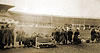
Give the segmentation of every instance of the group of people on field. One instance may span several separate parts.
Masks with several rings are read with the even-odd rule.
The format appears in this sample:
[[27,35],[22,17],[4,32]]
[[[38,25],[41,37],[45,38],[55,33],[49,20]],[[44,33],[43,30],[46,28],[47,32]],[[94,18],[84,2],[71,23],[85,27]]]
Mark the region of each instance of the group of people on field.
[[31,42],[33,46],[34,44],[34,38],[32,38],[26,33],[21,29],[23,28],[21,28],[17,31],[16,32],[17,36],[16,37],[16,42],[20,43],[19,44],[19,46],[20,48],[23,44],[25,48],[26,46],[29,47],[30,46],[30,42]]
[[[91,41],[93,42],[100,42],[100,30],[94,29],[92,29],[91,32]],[[96,40],[97,41],[95,41],[95,40]]]
[[[45,35],[42,33],[38,33],[34,32],[30,35],[24,32],[25,31],[21,28],[17,31],[16,32],[17,36],[16,37],[16,42],[20,43],[19,44],[19,48],[20,47],[23,45],[24,48],[27,47],[33,46],[34,48],[36,41],[35,43],[36,37],[41,37]],[[47,33],[46,35],[48,36]]]
[[6,26],[7,27],[1,26],[0,33],[0,49],[3,49],[5,45],[7,48],[10,47],[11,43],[13,48],[14,46],[14,33],[13,28],[9,28],[9,27],[8,23]]
[[74,30],[76,31],[74,33],[70,27],[70,29],[64,28],[65,29],[61,28],[59,29],[55,29],[54,33],[53,31],[52,34],[52,35],[58,44],[62,43],[64,45],[69,44],[67,43],[72,44],[80,44],[81,43],[81,39],[77,37],[81,34],[80,33],[78,29]]
[[[53,33],[48,35],[50,35],[54,38],[57,43],[57,44],[61,44],[65,45],[70,44],[81,44],[82,43],[82,39],[80,37],[79,39],[80,33],[80,32],[78,28],[77,28],[74,30],[71,29],[73,28],[69,28],[65,27],[66,28],[62,27],[60,28],[54,28],[56,29],[52,32]],[[22,26],[18,31],[16,31],[17,36],[16,37],[16,42],[20,43],[19,44],[19,47],[21,47],[22,43],[25,47],[28,46],[35,46],[35,42],[36,44],[35,39],[35,38],[39,36],[43,36],[44,34],[34,32],[31,36],[28,34],[23,31],[25,30],[22,30]],[[4,46],[5,46],[9,47],[12,43],[12,47],[14,47],[14,38],[15,34],[14,33],[14,29],[9,27],[9,25],[6,25],[6,27],[2,26],[1,25],[0,34],[0,49],[4,48]],[[94,42],[96,39],[96,42],[100,42],[100,30],[92,29],[90,34],[91,36],[91,41]],[[90,40],[86,41],[89,42]]]

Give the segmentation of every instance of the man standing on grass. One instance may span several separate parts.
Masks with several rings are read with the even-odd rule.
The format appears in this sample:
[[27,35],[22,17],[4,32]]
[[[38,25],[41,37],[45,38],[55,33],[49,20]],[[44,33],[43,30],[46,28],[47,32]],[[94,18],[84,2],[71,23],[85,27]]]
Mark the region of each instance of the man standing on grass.
[[74,44],[78,44],[79,37],[78,39],[78,37],[80,34],[78,29],[75,30],[77,31],[75,31],[73,40]]
[[94,41],[96,37],[96,33],[95,29],[92,29],[91,34],[91,41],[93,42]]
[[0,33],[0,49],[3,49],[4,48],[4,44],[1,42],[3,42],[4,30],[4,26],[1,26]]
[[68,31],[68,40],[70,43],[71,45],[72,43],[72,38],[73,32],[70,28]]

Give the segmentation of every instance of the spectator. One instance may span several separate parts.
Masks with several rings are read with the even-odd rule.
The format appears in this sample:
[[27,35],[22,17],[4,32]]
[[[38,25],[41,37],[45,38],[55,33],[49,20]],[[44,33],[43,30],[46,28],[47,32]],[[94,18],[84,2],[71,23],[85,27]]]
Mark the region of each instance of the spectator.
[[35,39],[37,35],[37,33],[35,31],[31,36],[31,40],[30,40],[32,44],[32,46],[35,46]]
[[73,31],[70,29],[69,28],[68,35],[68,40],[70,43],[71,45],[72,43],[72,39]]
[[57,41],[56,29],[51,33],[53,34],[51,34],[53,38]]
[[61,33],[60,35],[60,29],[59,29],[55,32],[57,44],[59,41],[60,37]]
[[9,23],[8,25],[7,23],[6,28],[4,32],[3,40],[3,44],[5,44],[7,48],[10,48],[10,44],[13,43],[14,39],[11,37],[13,37],[13,33],[9,26]]
[[0,35],[0,49],[3,49],[4,48],[4,44],[2,43],[3,39],[2,41],[4,34],[4,26],[1,26]]
[[[21,47],[22,43],[22,42],[24,39],[24,37],[23,37],[25,34],[23,30],[22,31],[22,27],[20,27],[20,30],[15,33],[17,34],[16,41],[19,42],[19,47]],[[23,40],[22,41],[22,39],[23,39]]]
[[91,37],[92,43],[96,37],[96,35],[95,37],[96,33],[95,29],[92,29],[91,33]]
[[78,38],[79,40],[78,35],[80,35],[79,30],[77,28],[76,31],[75,31],[73,40],[74,44],[78,44]]
[[22,42],[25,42],[23,43],[24,45],[24,49],[26,47],[30,47],[31,46],[30,43],[31,41],[29,40],[31,40],[28,34],[25,34],[24,38],[26,39]]
[[65,46],[67,43],[68,35],[67,28],[64,33],[65,41]]
[[60,42],[62,41],[63,45],[65,45],[65,39],[66,41],[65,37],[65,33],[64,29],[62,29],[60,39],[61,37]]

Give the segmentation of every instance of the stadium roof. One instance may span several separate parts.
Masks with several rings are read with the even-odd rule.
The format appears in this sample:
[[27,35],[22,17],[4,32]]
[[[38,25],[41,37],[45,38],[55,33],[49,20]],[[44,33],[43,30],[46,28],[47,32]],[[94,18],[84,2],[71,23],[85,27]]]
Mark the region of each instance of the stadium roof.
[[15,6],[3,4],[0,4],[0,18],[1,16],[5,17],[6,16],[7,17],[11,15],[7,12],[10,8],[14,7]]
[[0,10],[4,9],[7,10],[15,6],[3,4],[0,4]]

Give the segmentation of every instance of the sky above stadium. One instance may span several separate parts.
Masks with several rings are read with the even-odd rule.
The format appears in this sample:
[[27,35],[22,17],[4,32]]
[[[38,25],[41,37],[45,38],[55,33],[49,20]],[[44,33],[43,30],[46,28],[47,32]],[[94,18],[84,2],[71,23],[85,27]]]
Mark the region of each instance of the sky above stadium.
[[71,17],[85,17],[90,18],[88,17],[95,18],[99,18],[100,16],[100,0],[0,0],[0,3],[3,4],[14,5],[15,7],[9,10],[14,11],[24,12],[28,13],[39,14],[54,15],[62,16]]

